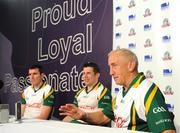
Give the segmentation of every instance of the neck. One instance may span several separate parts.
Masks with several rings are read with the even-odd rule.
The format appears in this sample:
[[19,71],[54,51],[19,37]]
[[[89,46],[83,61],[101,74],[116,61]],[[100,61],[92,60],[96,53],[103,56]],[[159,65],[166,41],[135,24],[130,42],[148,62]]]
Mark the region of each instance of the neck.
[[87,91],[89,91],[95,87],[95,85],[99,82],[97,82],[91,85],[87,86]]
[[126,82],[124,86],[125,90],[126,91],[127,91],[129,86],[131,83],[135,78],[138,74],[138,72],[132,72],[134,73],[130,73],[130,74],[126,80]]
[[34,88],[40,88],[43,83],[43,81],[42,81],[37,85],[33,85]]

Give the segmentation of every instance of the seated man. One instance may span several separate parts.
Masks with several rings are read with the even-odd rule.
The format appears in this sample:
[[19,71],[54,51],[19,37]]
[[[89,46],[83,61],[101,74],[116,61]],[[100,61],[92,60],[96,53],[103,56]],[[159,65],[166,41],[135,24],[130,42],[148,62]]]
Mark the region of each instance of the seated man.
[[48,119],[51,113],[53,104],[54,104],[54,90],[50,85],[43,81],[43,79],[44,75],[42,66],[38,65],[34,65],[29,68],[29,77],[31,84],[31,86],[27,87],[22,94],[22,108],[21,106],[22,112],[22,116],[25,118],[29,118],[44,119]]
[[[166,106],[164,97],[157,85],[147,79],[142,72],[140,74],[138,71],[138,61],[137,57],[134,53],[127,49],[118,49],[109,53],[108,58],[108,63],[110,70],[110,75],[113,77],[116,84],[123,86],[118,93],[115,101],[115,105],[113,106],[114,112],[114,123],[115,121],[114,127],[119,128],[126,128],[130,130],[143,131],[152,132],[171,133],[175,133],[176,131],[174,124],[173,118],[174,118],[173,114],[169,112]],[[102,111],[98,111],[91,113],[87,113],[71,105],[67,105],[69,106],[63,108],[64,113],[66,113],[73,118],[92,121],[95,123],[102,123],[108,119],[109,119],[102,114]]]
[[[98,65],[94,63],[85,63],[83,67],[83,73],[82,78],[86,86],[86,87],[79,90],[76,95],[74,101],[74,105],[72,104],[67,104],[63,106],[62,106],[58,109],[63,112],[61,113],[59,114],[61,115],[68,115],[62,120],[66,122],[82,123],[98,125],[107,125],[113,117],[112,106],[112,98],[110,90],[109,90],[106,88],[99,82],[100,72]],[[64,109],[71,106],[79,109],[86,113],[91,112],[101,111],[101,112],[106,119],[108,121],[105,121],[98,123],[92,120],[84,119],[80,120],[70,116],[72,115],[67,112],[64,112]],[[74,112],[75,114],[77,113],[75,112]]]

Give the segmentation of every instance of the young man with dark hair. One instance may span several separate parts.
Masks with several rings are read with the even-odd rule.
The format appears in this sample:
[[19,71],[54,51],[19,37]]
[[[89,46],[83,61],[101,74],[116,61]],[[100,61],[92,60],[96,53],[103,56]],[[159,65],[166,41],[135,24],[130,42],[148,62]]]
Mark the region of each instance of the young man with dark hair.
[[[58,109],[63,112],[60,113],[60,115],[66,115],[66,116],[63,120],[63,121],[68,122],[79,123],[83,123],[97,125],[102,125],[107,126],[110,121],[113,117],[112,106],[112,98],[110,90],[105,87],[99,82],[100,72],[98,65],[96,63],[88,62],[83,65],[83,73],[82,78],[86,86],[78,91],[76,95],[75,94],[74,104],[67,104],[63,106],[62,106]],[[87,114],[93,112],[97,112],[95,111],[99,111],[101,114],[106,120],[107,121],[100,122],[96,122],[96,120],[94,119],[88,119]],[[80,109],[78,110],[80,110],[82,114],[75,114],[78,112],[72,112],[72,114],[65,111],[66,110],[70,108]],[[83,115],[83,118],[79,119],[73,116],[74,115]],[[99,117],[100,116],[97,116],[97,120]]]
[[22,96],[22,105],[21,110],[22,108],[22,114],[24,118],[29,118],[44,119],[48,119],[51,113],[53,104],[54,104],[54,90],[50,85],[43,81],[44,74],[43,69],[41,65],[32,65],[29,69],[29,77],[31,84],[32,85],[28,87],[23,91]]

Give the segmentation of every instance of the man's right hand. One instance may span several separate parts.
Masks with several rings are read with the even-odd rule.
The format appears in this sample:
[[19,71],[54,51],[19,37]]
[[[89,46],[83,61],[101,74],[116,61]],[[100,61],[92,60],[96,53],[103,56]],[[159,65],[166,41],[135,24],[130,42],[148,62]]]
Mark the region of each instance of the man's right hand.
[[86,112],[84,112],[77,107],[73,104],[65,104],[67,105],[60,106],[59,111],[60,109],[60,113],[58,114],[62,115],[69,116],[74,119],[79,120],[83,118],[83,116],[87,115],[84,113]]

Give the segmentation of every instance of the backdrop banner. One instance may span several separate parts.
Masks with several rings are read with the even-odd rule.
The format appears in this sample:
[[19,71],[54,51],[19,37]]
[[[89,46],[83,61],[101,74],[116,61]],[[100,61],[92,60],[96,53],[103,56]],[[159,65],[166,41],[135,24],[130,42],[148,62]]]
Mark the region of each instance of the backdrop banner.
[[45,0],[30,0],[26,1],[12,0],[0,0],[0,14],[1,18],[0,25],[0,79],[4,81],[4,86],[0,91],[1,103],[10,103],[10,112],[14,114],[14,102],[21,100],[20,94],[30,83],[27,76],[28,72],[28,67],[36,63],[41,64],[45,69],[46,74],[45,79],[55,88],[55,103],[53,115],[59,119],[59,106],[73,101],[73,98],[76,92],[84,85],[81,78],[82,76],[82,65],[86,62],[95,62],[100,66],[101,72],[101,76],[100,80],[105,86],[110,87],[111,85],[111,80],[108,69],[107,60],[107,54],[112,48],[112,1],[106,0],[55,0],[51,1]]

